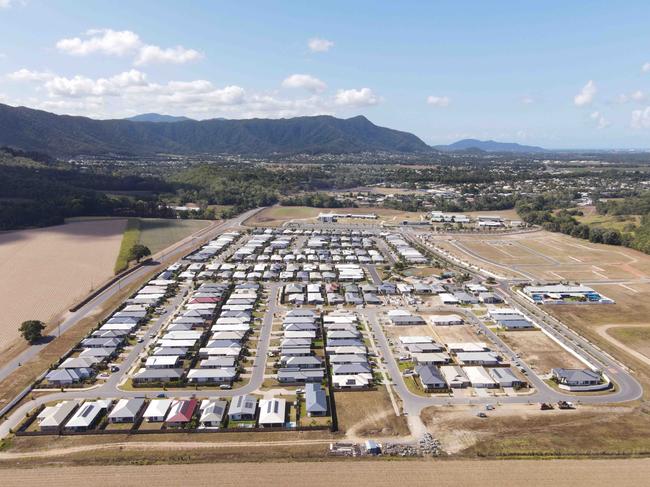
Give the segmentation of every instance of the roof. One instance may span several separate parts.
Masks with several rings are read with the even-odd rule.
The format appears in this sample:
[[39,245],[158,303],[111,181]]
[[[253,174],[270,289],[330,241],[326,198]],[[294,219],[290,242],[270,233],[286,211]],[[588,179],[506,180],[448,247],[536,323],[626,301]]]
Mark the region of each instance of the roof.
[[259,424],[282,424],[285,422],[286,400],[274,398],[272,399],[264,399],[260,400],[260,409]]
[[107,409],[110,404],[111,400],[99,400],[95,401],[87,401],[83,403],[81,407],[77,410],[66,424],[65,426],[69,428],[86,428],[90,427],[101,413]]
[[446,382],[442,374],[438,368],[432,365],[426,365],[422,366],[416,366],[415,371],[420,378],[421,382],[425,385],[439,385],[443,384],[446,385]]
[[110,418],[133,418],[139,413],[142,408],[144,404],[144,398],[134,398],[132,399],[120,399],[115,406],[111,411],[108,416]]
[[327,413],[327,399],[325,391],[320,384],[310,383],[305,386],[305,400],[307,412],[314,413]]
[[552,371],[553,375],[569,382],[600,381],[601,377],[600,374],[589,369],[576,369],[554,368]]
[[143,415],[144,418],[155,417],[164,417],[169,409],[172,403],[172,399],[154,399],[149,402],[149,404]]
[[225,413],[227,405],[227,402],[223,400],[203,400],[200,407],[201,412],[200,423],[210,422],[221,422]]
[[175,400],[173,401],[170,409],[165,421],[173,423],[188,422],[190,421],[197,405],[196,399],[189,400]]
[[257,398],[251,395],[239,395],[232,398],[228,414],[231,416],[237,414],[244,414],[254,415],[257,407]]
[[39,413],[38,417],[40,421],[39,423],[40,427],[59,427],[79,405],[79,401],[63,401],[58,403],[54,406],[46,407]]

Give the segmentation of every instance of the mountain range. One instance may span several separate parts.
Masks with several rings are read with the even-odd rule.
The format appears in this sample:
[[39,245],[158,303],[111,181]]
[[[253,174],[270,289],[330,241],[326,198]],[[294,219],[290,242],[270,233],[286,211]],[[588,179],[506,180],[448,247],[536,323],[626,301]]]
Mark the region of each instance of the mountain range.
[[330,153],[334,154],[382,151],[400,153],[431,152],[431,148],[415,135],[375,125],[363,116],[344,119],[326,116],[299,117],[287,119],[256,119],[234,120],[215,119],[199,121],[189,120],[175,122],[116,120],[97,120],[85,117],[60,115],[24,107],[16,107],[0,104],[0,145],[45,153],[58,157],[111,154],[138,155],[161,153],[186,154],[233,154],[256,155],[308,153],[313,154]]
[[471,151],[500,152],[523,153],[530,153],[547,152],[547,150],[543,148],[535,146],[522,145],[517,143],[498,142],[493,140],[489,140],[483,141],[475,139],[464,139],[448,145],[442,145],[434,146],[435,149],[446,152],[467,151]]
[[185,121],[190,121],[194,119],[183,116],[176,116],[166,115],[155,113],[146,113],[142,114],[123,119],[126,120],[136,122],[165,122],[169,123]]

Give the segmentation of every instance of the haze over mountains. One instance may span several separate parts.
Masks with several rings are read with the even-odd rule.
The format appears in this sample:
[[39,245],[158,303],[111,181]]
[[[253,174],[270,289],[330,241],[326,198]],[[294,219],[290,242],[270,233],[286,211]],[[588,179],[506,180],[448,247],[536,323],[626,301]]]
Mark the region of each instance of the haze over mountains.
[[543,148],[535,146],[522,145],[517,143],[513,143],[499,142],[492,140],[481,141],[476,139],[464,139],[448,145],[442,145],[434,146],[435,149],[443,151],[465,151],[478,150],[488,152],[502,152],[527,153],[546,152],[547,150]]

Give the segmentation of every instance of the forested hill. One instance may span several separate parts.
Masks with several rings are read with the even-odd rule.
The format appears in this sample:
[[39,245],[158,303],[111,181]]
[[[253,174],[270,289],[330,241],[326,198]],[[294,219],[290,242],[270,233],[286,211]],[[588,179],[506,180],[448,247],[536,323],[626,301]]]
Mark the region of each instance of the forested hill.
[[413,134],[377,126],[363,116],[341,119],[329,116],[300,117],[288,119],[268,119],[180,121],[174,123],[158,122],[136,122],[125,120],[96,120],[84,117],[58,115],[43,111],[0,104],[0,145],[65,157],[113,153],[138,155],[160,153],[191,154],[243,154],[254,155],[307,153],[314,154],[331,153],[336,154],[369,151],[401,152],[406,153],[432,151],[430,147]]

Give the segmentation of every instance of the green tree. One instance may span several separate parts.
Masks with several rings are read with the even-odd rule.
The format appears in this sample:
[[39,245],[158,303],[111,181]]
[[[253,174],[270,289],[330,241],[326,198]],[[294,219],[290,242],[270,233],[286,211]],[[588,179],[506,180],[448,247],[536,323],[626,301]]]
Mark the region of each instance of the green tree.
[[151,251],[147,246],[140,244],[134,244],[129,251],[128,260],[136,260],[138,263],[143,258],[151,255]]
[[34,343],[42,337],[42,332],[45,328],[45,324],[41,321],[37,320],[29,320],[23,322],[19,328],[20,332],[24,339],[30,343]]

